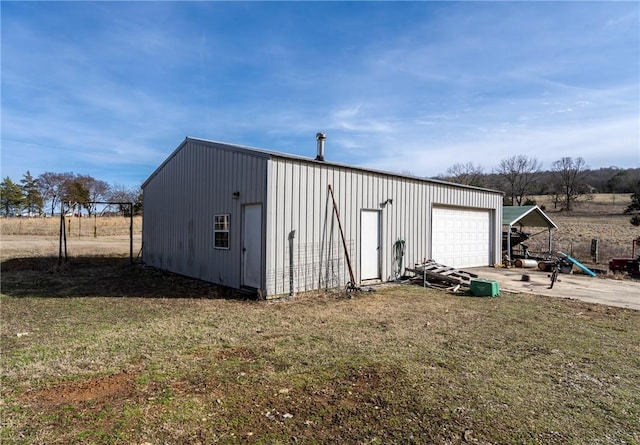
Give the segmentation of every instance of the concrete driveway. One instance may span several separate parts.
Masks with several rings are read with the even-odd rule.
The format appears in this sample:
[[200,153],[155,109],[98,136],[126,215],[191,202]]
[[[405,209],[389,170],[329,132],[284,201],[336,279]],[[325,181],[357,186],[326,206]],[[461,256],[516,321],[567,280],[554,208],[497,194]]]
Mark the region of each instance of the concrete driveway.
[[[640,310],[640,281],[627,279],[623,280],[618,280],[610,278],[593,277],[577,274],[559,274],[559,282],[555,283],[553,289],[548,289],[550,281],[548,272],[543,272],[536,269],[510,269],[486,267],[465,269],[476,274],[481,278],[498,281],[500,291],[527,293],[564,298],[578,299],[587,302]],[[530,281],[521,281],[524,274],[529,276]]]

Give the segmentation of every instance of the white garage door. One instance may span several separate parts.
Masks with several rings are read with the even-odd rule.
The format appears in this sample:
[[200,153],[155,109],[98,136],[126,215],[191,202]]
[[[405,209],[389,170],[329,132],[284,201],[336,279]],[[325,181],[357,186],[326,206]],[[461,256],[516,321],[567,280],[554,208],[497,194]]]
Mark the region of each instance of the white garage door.
[[458,268],[490,265],[490,211],[486,210],[439,207],[432,207],[432,259],[439,263]]

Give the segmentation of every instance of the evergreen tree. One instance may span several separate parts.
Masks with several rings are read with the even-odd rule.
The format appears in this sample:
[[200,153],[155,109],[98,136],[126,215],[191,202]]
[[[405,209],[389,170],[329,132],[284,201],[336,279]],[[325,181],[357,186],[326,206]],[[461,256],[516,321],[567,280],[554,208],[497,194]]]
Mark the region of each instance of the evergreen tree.
[[624,212],[626,214],[636,214],[640,212],[640,179],[635,185],[633,194],[631,196],[631,203],[627,207]]
[[19,213],[22,207],[24,200],[21,187],[17,184],[15,184],[7,175],[0,185],[0,209],[5,216],[15,215]]
[[136,197],[133,208],[134,212],[134,215],[140,215],[142,214],[143,204],[143,193],[142,188],[138,188],[137,190]]
[[65,186],[65,193],[63,200],[68,202],[69,208],[75,213],[81,213],[83,203],[90,201],[90,192],[83,183],[76,177],[69,179]]
[[28,170],[20,181],[22,192],[24,199],[24,207],[28,212],[29,216],[41,215],[43,206],[43,199],[39,189],[38,180],[31,175]]

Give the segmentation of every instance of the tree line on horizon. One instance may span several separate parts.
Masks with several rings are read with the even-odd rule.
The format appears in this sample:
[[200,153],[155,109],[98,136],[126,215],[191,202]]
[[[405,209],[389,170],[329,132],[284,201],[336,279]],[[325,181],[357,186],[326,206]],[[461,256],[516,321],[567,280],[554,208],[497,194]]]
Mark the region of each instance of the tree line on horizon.
[[488,173],[482,166],[471,163],[457,163],[447,169],[446,174],[437,176],[437,179],[473,186],[500,190],[505,193],[504,205],[526,205],[534,195],[553,195],[555,208],[571,211],[579,198],[594,193],[640,193],[640,168],[627,168],[609,167],[589,170],[583,158],[564,157],[552,163],[551,168],[547,170],[542,170],[542,164],[537,158],[524,155],[514,155],[502,161]]
[[[0,184],[0,216],[40,216],[53,215],[60,212],[62,202],[68,203],[63,211],[78,214],[94,215],[98,210],[97,202],[133,203],[133,211],[135,215],[141,213],[142,205],[142,190],[138,188],[129,188],[125,186],[116,184],[112,185],[88,175],[76,174],[72,172],[59,173],[53,172],[45,172],[35,178],[28,170],[19,181],[15,182],[8,176],[4,178]],[[130,205],[116,204],[115,211],[128,215]],[[107,210],[114,211],[110,206]]]
[[[524,155],[514,155],[501,161],[488,173],[482,166],[471,163],[457,163],[448,168],[446,173],[434,178],[441,180],[473,186],[499,190],[505,193],[504,205],[525,205],[531,203],[530,197],[536,195],[553,195],[555,208],[571,211],[578,198],[594,193],[630,193],[632,202],[625,210],[640,226],[640,168],[625,168],[609,167],[592,170],[588,168],[583,158],[564,157],[554,162],[549,170],[542,170],[542,164],[537,158]],[[110,185],[104,181],[83,174],[46,172],[35,178],[28,170],[17,183],[7,176],[0,184],[0,216],[20,215],[33,216],[54,215],[62,202],[68,202],[68,211],[79,213],[84,212],[90,216],[97,212],[95,201],[133,203],[134,214],[140,214],[142,209],[142,191],[139,187],[131,188],[116,184]],[[119,212],[128,212],[129,205],[117,208]]]

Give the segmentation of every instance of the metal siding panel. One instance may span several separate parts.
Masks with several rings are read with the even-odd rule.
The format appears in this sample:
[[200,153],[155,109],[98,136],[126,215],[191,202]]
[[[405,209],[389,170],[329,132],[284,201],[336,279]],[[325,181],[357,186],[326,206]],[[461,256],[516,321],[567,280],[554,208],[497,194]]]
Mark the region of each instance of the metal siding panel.
[[320,264],[318,243],[321,235],[321,224],[323,216],[323,206],[326,201],[326,197],[324,188],[321,182],[321,169],[316,165],[308,165],[309,175],[306,182],[311,186],[311,195],[309,199],[310,206],[308,208],[307,215],[311,218],[303,223],[309,227],[305,241],[305,253],[304,257],[307,279],[304,286],[305,290],[311,290],[319,287],[320,273],[318,265]]
[[322,274],[319,265],[321,261],[321,255],[319,246],[322,239],[322,235],[323,221],[325,220],[327,209],[327,203],[328,197],[325,182],[323,179],[323,169],[321,166],[313,165],[314,174],[313,178],[314,190],[314,216],[315,218],[313,222],[314,228],[312,240],[309,243],[308,251],[311,251],[311,255],[306,258],[312,258],[312,264],[316,264],[316,254],[318,267],[312,266],[312,283],[315,288],[320,288],[320,282]]
[[305,284],[305,290],[315,289],[319,281],[320,274],[318,268],[314,267],[316,250],[314,247],[320,235],[320,225],[322,214],[323,196],[320,177],[320,168],[315,165],[308,166],[312,173],[308,179],[312,186],[313,193],[311,197],[312,209],[311,213],[312,219],[305,224],[311,225],[312,229],[308,234],[305,245],[305,257],[307,262],[311,262],[311,264],[307,264],[308,273],[311,279]]
[[307,290],[306,284],[309,279],[308,271],[304,268],[307,249],[306,245],[310,228],[304,221],[311,221],[312,216],[309,215],[312,204],[309,201],[313,192],[309,182],[309,169],[308,165],[297,163],[292,163],[293,175],[292,181],[293,193],[293,206],[292,219],[290,223],[291,230],[295,230],[295,236],[289,246],[289,257],[293,259],[293,270],[289,270],[289,278],[293,272],[293,289],[289,289],[289,292],[301,292]]
[[[385,198],[380,201],[375,207],[380,210],[382,215],[380,228],[381,232],[380,252],[381,264],[381,278],[386,279],[390,278],[391,270],[388,266],[389,262],[387,260],[390,256],[392,243],[391,238],[391,233],[397,233],[398,227],[398,213],[392,209],[397,200],[401,203],[403,198],[398,193],[398,182],[388,177],[385,181],[386,183],[386,191]],[[380,203],[387,199],[392,199],[394,204],[387,204],[385,208],[380,208]]]
[[417,263],[422,261],[430,246],[429,227],[429,212],[430,204],[433,198],[433,188],[431,185],[415,184],[415,188],[419,190],[418,196],[419,200],[417,204],[417,212],[414,219],[416,222],[414,225],[414,231],[416,236],[417,244],[422,248],[419,250],[414,250],[412,258],[409,258],[410,263]]
[[[182,274],[233,287],[239,287],[240,202],[243,195],[251,195],[256,183],[264,180],[266,160],[261,159],[262,163],[252,162],[253,156],[244,153],[235,158],[234,153],[190,141],[163,166],[145,186],[145,245],[144,259],[149,264]],[[213,248],[213,214],[226,213],[231,214],[230,250],[217,250]],[[241,194],[240,200],[233,200],[232,191],[237,189]],[[244,175],[236,175],[240,170],[246,170]],[[243,164],[249,168],[242,169]]]
[[277,187],[278,164],[277,160],[270,160],[268,163],[267,186],[266,212],[267,217],[266,232],[265,272],[266,276],[265,291],[267,296],[275,294],[274,289],[273,278],[270,273],[276,263],[275,257],[276,253],[276,234],[278,218],[277,217],[277,206],[278,202]]
[[[358,198],[354,208],[355,212],[362,218],[362,209],[370,208],[370,197],[367,191],[369,188],[368,184],[369,178],[367,174],[362,173],[354,175],[356,179],[356,191]],[[361,265],[363,260],[359,255],[356,262],[357,263],[356,274],[358,280],[362,278],[360,276],[361,270]],[[357,233],[356,240],[358,244],[357,252],[360,256],[363,248],[360,245],[361,240]],[[362,228],[362,220],[356,222],[358,231]]]
[[315,289],[321,284],[323,269],[326,274],[327,269],[321,266],[328,249],[322,245],[323,235],[325,240],[333,235],[327,233],[327,226],[322,230],[322,223],[325,218],[326,202],[328,190],[322,176],[326,174],[326,170],[321,167],[293,161],[274,160],[272,170],[274,176],[278,171],[278,183],[284,186],[286,181],[286,202],[277,213],[278,217],[275,224],[286,229],[278,231],[277,244],[273,249],[282,252],[269,267],[269,276],[276,278],[270,283],[269,290],[273,293],[281,294],[290,292],[289,284],[290,272],[288,263],[290,256],[288,235],[291,230],[296,230],[296,236],[293,241],[294,272],[294,292]]
[[273,210],[273,202],[274,198],[273,187],[273,180],[275,164],[271,159],[267,164],[265,180],[265,186],[266,196],[264,208],[265,216],[265,226],[264,235],[265,251],[264,255],[265,283],[265,297],[273,294],[270,288],[271,284],[268,272],[271,268],[273,263],[273,249],[274,245],[273,240],[273,232],[275,225],[275,216]]
[[291,166],[288,160],[282,163],[282,174],[280,178],[282,186],[280,190],[282,201],[281,199],[280,217],[278,235],[278,260],[280,263],[280,268],[278,271],[278,283],[277,292],[280,294],[287,292],[284,282],[288,281],[288,272],[287,274],[288,265],[286,261],[287,243],[286,228],[291,225],[291,208],[292,204],[291,199],[291,181],[290,177],[291,173]]
[[[359,230],[360,212],[355,206],[357,200],[356,193],[358,192],[353,189],[353,178],[354,172],[349,172],[342,170],[344,193],[344,217],[343,224],[345,225],[344,230],[350,257],[353,273],[358,281],[360,268],[358,253],[358,245],[360,241],[358,234]],[[349,276],[349,272],[347,263],[345,260],[344,269],[345,276]]]
[[[372,209],[375,210],[380,211],[381,217],[380,225],[381,235],[379,256],[381,261],[380,267],[381,279],[384,279],[388,278],[387,271],[387,253],[389,250],[389,240],[388,236],[395,228],[396,213],[393,208],[393,204],[388,204],[383,208],[379,205],[387,199],[400,198],[396,196],[394,187],[395,181],[388,177],[382,177],[383,187],[382,198],[373,204]],[[395,200],[392,202],[395,204]]]
[[289,253],[288,238],[289,234],[293,228],[294,214],[295,208],[298,204],[294,199],[294,178],[292,162],[285,162],[285,171],[283,176],[284,180],[284,189],[285,193],[284,200],[284,207],[283,222],[280,233],[281,241],[280,243],[282,247],[281,252],[281,257],[283,265],[281,280],[281,288],[280,293],[284,293],[289,292],[289,281],[290,277],[289,264]]
[[387,205],[382,209],[383,215],[387,214],[386,222],[383,218],[383,232],[382,259],[383,278],[393,279],[393,244],[400,238],[406,237],[406,226],[410,218],[403,218],[399,209],[407,209],[407,211],[412,211],[411,206],[407,205],[410,197],[408,193],[408,181],[403,181],[391,180],[389,185],[390,189],[390,193],[385,199],[391,198],[393,202]]
[[282,162],[278,162],[278,169],[275,182],[276,206],[275,210],[277,217],[277,222],[274,228],[274,261],[276,268],[273,272],[273,292],[277,294],[278,284],[280,283],[279,276],[276,275],[277,268],[282,267],[281,262],[281,258],[282,240],[280,234],[281,227],[284,223],[284,198],[285,194],[284,187],[284,182],[285,166]]
[[278,178],[278,187],[277,192],[279,200],[278,205],[278,223],[276,235],[276,260],[279,267],[276,271],[275,277],[275,292],[281,295],[284,291],[284,269],[285,265],[283,260],[285,244],[283,233],[284,227],[287,223],[287,199],[288,195],[286,174],[287,176],[287,164],[286,161],[281,163]]
[[[337,185],[339,189],[337,197],[340,211],[340,216],[344,234],[345,241],[349,252],[350,261],[355,272],[359,269],[357,262],[354,258],[357,251],[354,248],[357,242],[353,237],[354,230],[353,227],[353,214],[349,212],[351,199],[349,185],[346,173],[343,169],[339,169]],[[338,253],[338,259],[344,248],[342,241],[342,237],[339,232],[339,228],[336,223],[336,241]],[[349,275],[346,257],[342,256],[341,271],[340,273],[345,276]],[[337,266],[340,267],[340,262]]]
[[422,200],[422,196],[424,188],[424,184],[412,182],[408,188],[408,193],[415,195],[414,199],[401,200],[399,205],[398,216],[403,222],[405,229],[401,235],[405,241],[406,254],[403,260],[405,265],[410,265],[422,259],[424,248],[424,237],[422,237],[424,216],[421,211],[424,207]]
[[[301,233],[305,230],[305,225],[300,223],[303,209],[306,210],[302,196],[301,189],[305,188],[300,181],[300,173],[301,165],[292,163],[291,168],[291,203],[292,203],[290,220],[287,229],[287,258],[291,258],[292,264],[300,264],[300,246],[299,241]],[[304,275],[303,270],[297,269],[293,271],[289,271],[289,276],[294,272],[294,286],[293,293],[300,290],[300,281]],[[289,237],[293,235],[295,229],[295,235],[290,242]]]

